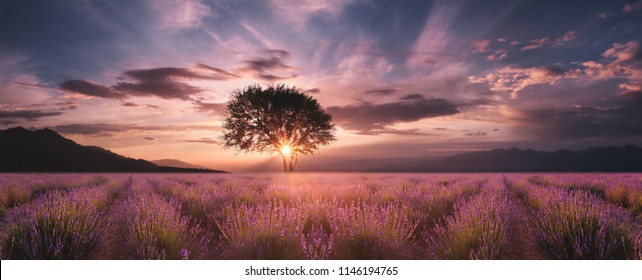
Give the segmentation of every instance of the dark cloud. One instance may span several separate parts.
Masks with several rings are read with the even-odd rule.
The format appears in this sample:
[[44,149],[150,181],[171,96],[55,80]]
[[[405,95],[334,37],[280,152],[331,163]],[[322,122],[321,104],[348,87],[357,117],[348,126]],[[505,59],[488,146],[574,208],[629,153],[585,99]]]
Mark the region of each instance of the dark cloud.
[[439,128],[433,128],[433,130],[437,130],[442,131],[450,130],[450,129],[442,127],[437,127]]
[[153,137],[144,137],[145,140],[153,141],[156,139]]
[[212,79],[219,80],[225,80],[230,79],[239,78],[239,76],[221,69],[213,67],[203,64],[195,64],[196,68],[197,68],[202,71],[207,72],[208,72],[212,75]]
[[17,121],[11,120],[0,120],[0,125],[14,125],[18,123]]
[[398,89],[390,88],[383,88],[379,89],[374,89],[364,92],[365,94],[380,95],[390,95],[395,93],[399,90]]
[[135,132],[162,131],[162,132],[175,131],[211,130],[212,131],[218,130],[221,127],[215,126],[200,125],[178,126],[160,126],[156,125],[120,124],[92,123],[87,124],[70,124],[53,126],[47,127],[57,132],[64,134],[70,134],[94,136],[107,137],[114,136],[115,134],[127,132]]
[[62,115],[62,112],[50,112],[38,110],[18,110],[14,111],[0,110],[0,119],[24,119],[30,121],[36,121],[42,118],[47,117],[58,116]]
[[110,87],[99,85],[89,81],[83,80],[68,80],[59,85],[61,90],[62,90],[90,96],[105,98],[121,99],[125,98],[125,94]]
[[376,104],[365,102],[356,105],[338,106],[328,107],[326,111],[333,116],[333,120],[340,126],[348,130],[355,131],[362,134],[376,134],[385,133],[389,126],[398,123],[411,122],[426,118],[453,115],[460,112],[455,103],[444,99],[423,99],[405,100],[392,103]]
[[187,140],[184,142],[195,143],[213,144],[219,145],[217,144],[221,144],[221,142],[217,140],[215,140],[211,138],[200,138],[202,139],[191,140]]
[[60,89],[90,96],[105,98],[124,99],[131,96],[154,96],[166,99],[175,99],[188,100],[193,95],[202,91],[202,89],[185,83],[185,81],[196,80],[226,80],[236,78],[239,76],[220,69],[203,64],[197,64],[192,68],[183,68],[167,67],[147,69],[139,69],[126,71],[119,79],[124,81],[111,86],[106,86],[100,85],[84,80],[68,80],[60,84]]
[[478,137],[486,136],[489,135],[485,132],[480,131],[476,132],[470,132],[465,134],[465,136]]
[[177,68],[167,67],[165,68],[160,68],[125,71],[124,76],[135,82],[122,82],[115,85],[112,89],[134,96],[154,96],[166,99],[178,99],[187,100],[192,95],[201,92],[201,89],[179,81],[187,80],[204,79],[213,79],[202,74],[183,68]]
[[60,111],[69,110],[73,110],[78,108],[78,104],[77,101],[60,101],[62,102],[46,103],[39,103],[28,105],[31,107],[39,107],[48,108],[57,107],[57,110],[62,110]]
[[243,61],[243,66],[238,69],[238,72],[248,74],[258,79],[269,81],[274,81],[297,77],[298,75],[291,72],[296,68],[289,65],[284,62],[290,58],[289,52],[282,50],[265,50],[267,57],[261,57],[250,60]]
[[75,101],[66,101],[62,102],[57,102],[52,105],[59,106],[59,110],[73,110],[78,108],[78,103]]
[[305,90],[304,93],[317,94],[321,92],[319,88],[310,88],[312,89]]
[[175,99],[188,100],[193,95],[201,92],[201,89],[184,83],[182,83],[164,80],[143,80],[133,83],[119,83],[113,87],[117,91],[125,93],[132,96],[154,96],[166,99]]
[[227,105],[224,103],[208,103],[200,101],[194,101],[193,103],[196,107],[196,108],[199,112],[206,113],[212,115],[224,115],[227,111]]
[[49,88],[48,86],[40,84],[30,83],[20,82],[16,82],[14,83],[23,86],[35,88],[42,88],[44,89]]
[[525,133],[530,133],[543,138],[579,138],[602,137],[612,138],[616,137],[637,136],[642,136],[642,93],[636,94],[628,94],[625,96],[617,96],[614,105],[602,107],[594,106],[579,106],[563,108],[555,108],[535,109],[524,111],[522,117],[516,119],[522,124],[517,127]]
[[130,125],[106,124],[69,124],[67,125],[60,125],[49,127],[51,129],[59,133],[66,134],[70,134],[85,135],[106,137],[111,136],[117,133],[129,131],[135,129],[133,128],[140,129],[149,130],[155,128],[151,126],[141,127]]
[[165,81],[188,80],[226,80],[234,78],[238,78],[238,76],[220,69],[203,64],[195,64],[194,69],[169,67],[146,69],[131,70],[124,72],[124,76],[141,81]]
[[400,98],[402,100],[413,100],[422,99],[424,98],[423,95],[419,94],[408,94],[410,95],[406,95]]
[[498,104],[497,102],[483,98],[480,98],[469,101],[459,103],[461,107],[471,107],[490,106],[497,106]]
[[131,102],[128,102],[121,104],[121,106],[130,107],[138,107],[139,105],[135,103]]

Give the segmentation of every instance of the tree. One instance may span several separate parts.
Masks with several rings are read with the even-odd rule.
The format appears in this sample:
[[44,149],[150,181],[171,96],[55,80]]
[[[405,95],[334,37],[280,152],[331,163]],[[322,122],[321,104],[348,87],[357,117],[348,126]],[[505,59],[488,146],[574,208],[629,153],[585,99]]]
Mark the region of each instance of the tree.
[[281,84],[276,86],[270,86],[264,89],[257,85],[252,85],[241,90],[235,91],[227,105],[228,114],[224,120],[224,132],[223,139],[225,148],[233,147],[241,151],[272,154],[276,152],[282,156],[284,172],[292,172],[296,166],[299,154],[311,154],[315,152],[321,147],[329,144],[336,139],[334,135],[334,127],[331,123],[331,116],[325,113],[320,104],[312,97],[294,88]]

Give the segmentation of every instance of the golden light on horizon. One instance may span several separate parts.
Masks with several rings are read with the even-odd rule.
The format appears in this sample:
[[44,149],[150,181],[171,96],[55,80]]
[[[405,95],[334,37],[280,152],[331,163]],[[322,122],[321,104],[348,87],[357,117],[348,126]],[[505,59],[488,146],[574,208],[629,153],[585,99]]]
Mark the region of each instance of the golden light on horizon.
[[281,153],[286,156],[290,155],[291,151],[291,149],[289,145],[288,145],[281,147]]

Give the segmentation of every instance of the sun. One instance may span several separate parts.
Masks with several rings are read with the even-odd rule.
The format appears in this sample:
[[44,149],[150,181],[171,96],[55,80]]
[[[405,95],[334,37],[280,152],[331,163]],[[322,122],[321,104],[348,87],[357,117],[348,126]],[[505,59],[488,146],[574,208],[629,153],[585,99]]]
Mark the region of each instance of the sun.
[[286,156],[290,154],[291,153],[291,149],[289,145],[288,145],[281,147],[281,153]]

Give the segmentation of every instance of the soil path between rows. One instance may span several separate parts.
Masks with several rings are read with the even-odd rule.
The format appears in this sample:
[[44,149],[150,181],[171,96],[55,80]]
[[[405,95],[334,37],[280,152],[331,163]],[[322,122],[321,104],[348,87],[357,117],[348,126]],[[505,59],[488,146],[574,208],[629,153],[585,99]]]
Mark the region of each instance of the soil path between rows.
[[510,238],[508,246],[498,257],[498,259],[507,260],[543,260],[548,258],[538,245],[533,231],[529,225],[529,211],[523,201],[517,196],[516,191],[510,183],[505,183],[508,191],[508,196],[512,203]]

